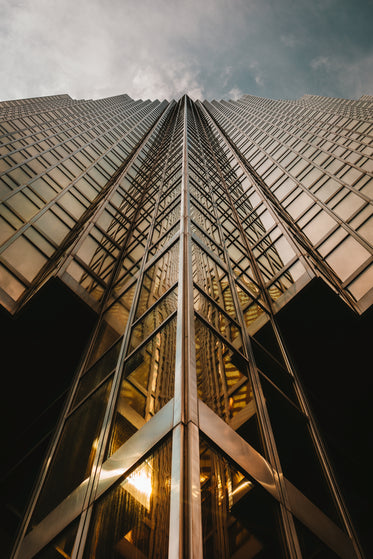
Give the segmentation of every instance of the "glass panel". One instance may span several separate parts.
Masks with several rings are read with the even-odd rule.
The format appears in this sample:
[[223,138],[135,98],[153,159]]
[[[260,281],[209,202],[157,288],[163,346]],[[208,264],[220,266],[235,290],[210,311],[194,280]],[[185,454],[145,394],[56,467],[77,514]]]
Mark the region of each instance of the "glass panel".
[[334,208],[334,211],[341,219],[346,220],[354,213],[366,203],[358,196],[351,192]]
[[31,521],[32,526],[36,524],[61,502],[64,498],[84,480],[90,473],[97,447],[98,437],[106,406],[111,386],[111,380],[109,380],[87,399],[66,421],[45,482],[40,495]]
[[358,232],[361,236],[365,238],[369,243],[373,245],[373,217],[370,217],[360,228],[359,226]]
[[43,233],[45,234],[51,239],[57,243],[60,243],[69,232],[69,228],[65,226],[59,218],[50,210],[48,210],[35,222],[35,226]]
[[192,243],[193,277],[194,282],[213,299],[230,315],[236,317],[232,294],[227,276],[224,270],[213,260],[198,246],[194,243]]
[[287,557],[284,551],[280,535],[281,531],[280,524],[276,502],[272,498],[235,468],[224,458],[213,451],[205,442],[201,441],[200,449],[201,471],[202,522],[204,559],[233,559],[237,558],[278,559]]
[[25,290],[25,286],[16,279],[5,267],[0,264],[0,283],[1,289],[3,289],[12,299],[17,300],[22,294]]
[[213,303],[198,290],[195,287],[194,292],[194,308],[227,339],[236,347],[241,348],[242,344],[241,336],[239,327],[234,324],[221,310],[218,306]]
[[[244,358],[229,347],[198,319],[195,319],[196,352],[196,363],[198,390],[199,396],[208,406],[228,423],[247,403],[253,400],[251,384],[247,378],[247,370]],[[244,398],[242,391],[246,394]],[[236,391],[240,388],[241,392]]]
[[147,312],[143,318],[133,327],[128,351],[131,352],[146,338],[157,328],[158,328],[165,319],[172,313],[177,310],[177,287],[165,297],[149,312]]
[[29,198],[25,196],[22,192],[18,192],[18,193],[11,197],[7,202],[8,206],[12,209],[16,211],[18,215],[19,215],[26,221],[27,221],[36,214],[39,209],[36,205],[31,202]]
[[108,456],[112,454],[136,431],[157,412],[173,397],[174,384],[176,330],[176,318],[173,318],[164,328],[153,337],[149,343],[139,349],[125,362],[122,380],[108,452]]
[[34,246],[23,237],[18,237],[3,253],[3,258],[21,274],[28,280],[31,281],[40,270],[47,260]]
[[116,344],[99,359],[81,378],[79,382],[73,403],[74,407],[109,374],[115,369],[120,350],[122,340],[119,340]]
[[283,356],[277,339],[271,323],[267,322],[259,331],[255,333],[254,337],[265,349],[268,352],[285,368],[285,364]]
[[310,431],[305,417],[269,383],[266,379],[262,378],[262,388],[266,401],[272,428],[284,475],[307,497],[335,521],[339,523],[339,518],[318,458]]
[[179,222],[177,222],[174,226],[169,229],[167,233],[159,239],[156,243],[149,248],[148,256],[148,260],[152,257],[166,245],[171,239],[179,230]]
[[67,210],[74,218],[79,219],[85,210],[86,209],[70,192],[66,192],[60,199],[59,197],[58,203],[62,208]]
[[121,559],[125,558],[142,559],[160,559],[168,556],[171,461],[171,443],[169,439],[159,447],[130,474],[121,481],[102,498],[95,506],[84,554],[84,559]]
[[78,522],[77,521],[72,524],[60,534],[46,547],[33,558],[36,559],[63,559],[61,558],[69,559],[71,558],[78,526]]
[[350,236],[342,242],[326,259],[328,263],[335,271],[343,281],[368,259],[370,255],[368,251],[357,242],[357,241]]
[[359,275],[357,279],[350,284],[348,288],[351,293],[352,293],[357,300],[362,297],[369,291],[373,288],[373,265],[371,265],[364,270],[364,272]]
[[[126,328],[136,288],[136,284],[134,282],[124,293],[124,294],[108,307],[104,315],[104,319],[107,323],[106,334],[106,338],[110,329],[112,332],[113,339],[123,334]],[[108,347],[109,343],[106,347]]]
[[8,224],[4,219],[0,217],[0,244],[1,244],[9,238],[15,231],[15,229]]
[[158,260],[144,273],[143,283],[140,294],[138,306],[136,314],[137,319],[164,293],[175,284],[178,278],[179,250],[179,243],[177,242]]
[[197,227],[192,220],[191,225],[192,233],[198,237],[199,237],[201,243],[203,243],[213,252],[219,257],[223,260],[224,260],[224,254],[223,250],[208,237],[204,232],[204,231]]
[[252,346],[255,360],[258,367],[283,393],[298,405],[298,401],[294,390],[292,378],[288,372],[281,365],[268,351],[253,338],[252,339]]
[[302,554],[303,559],[338,559],[341,557],[335,553],[329,548],[313,533],[295,518],[294,517],[294,521],[298,536],[299,542],[301,548]]

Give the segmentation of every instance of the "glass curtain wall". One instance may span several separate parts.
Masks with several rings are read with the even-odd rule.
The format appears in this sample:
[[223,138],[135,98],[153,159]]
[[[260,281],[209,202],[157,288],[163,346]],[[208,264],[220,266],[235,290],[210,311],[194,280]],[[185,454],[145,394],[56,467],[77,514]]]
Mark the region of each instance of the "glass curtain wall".
[[211,105],[193,102],[187,96],[169,104],[145,134],[136,151],[117,177],[59,263],[58,275],[97,306],[99,318],[27,512],[13,555],[13,559],[69,557],[74,559],[165,558],[253,558],[356,559],[362,557],[306,401],[284,345],[276,319],[276,305],[293,294],[299,285],[323,270],[264,193],[263,186],[215,122]]

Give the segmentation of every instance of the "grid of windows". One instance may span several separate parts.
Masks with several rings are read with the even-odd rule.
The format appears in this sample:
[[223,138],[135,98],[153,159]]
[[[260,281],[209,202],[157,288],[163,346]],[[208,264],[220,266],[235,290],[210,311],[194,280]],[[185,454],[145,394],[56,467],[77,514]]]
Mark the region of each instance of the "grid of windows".
[[372,105],[370,101],[349,101],[311,96],[306,96],[297,101],[271,101],[247,95],[237,102],[203,102],[215,121],[234,143],[238,152],[245,158],[277,199],[296,228],[304,233],[312,245],[319,260],[324,259],[337,275],[339,283],[358,301],[371,290],[373,277],[372,254],[373,210],[372,206],[373,184],[372,142],[373,138]]
[[369,187],[372,183],[368,146],[370,98],[352,102],[307,96],[297,101],[275,101],[246,96],[236,102],[192,102],[186,95],[177,102],[134,101],[125,95],[97,101],[73,101],[67,96],[4,103],[1,109],[8,120],[1,123],[4,145],[0,178],[3,182],[1,276],[3,303],[12,311],[19,309],[53,273],[97,311],[97,323],[77,374],[12,554],[14,559],[54,556],[55,551],[71,558],[167,557],[261,557],[361,559],[361,554],[308,405],[276,320],[276,312],[314,276],[321,276],[357,312],[367,306],[372,282],[371,209]]

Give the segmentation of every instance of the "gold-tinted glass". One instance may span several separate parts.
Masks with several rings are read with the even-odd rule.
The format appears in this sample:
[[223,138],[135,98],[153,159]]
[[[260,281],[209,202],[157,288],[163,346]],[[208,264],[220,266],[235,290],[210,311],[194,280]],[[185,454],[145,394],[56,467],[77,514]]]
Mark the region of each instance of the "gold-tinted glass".
[[215,452],[202,439],[200,447],[201,470],[200,475],[201,486],[203,543],[204,559],[232,559],[238,557],[254,559],[271,558],[281,559],[287,557],[284,552],[280,535],[277,505],[272,498],[235,468],[224,458]]
[[195,323],[197,384],[199,397],[224,420],[229,423],[231,419],[253,400],[252,385],[247,377],[247,368],[243,356],[226,344],[219,338],[204,324],[196,318]]
[[124,367],[123,376],[108,451],[110,456],[139,429],[173,397],[174,384],[176,330],[176,318],[173,318],[144,346],[134,353],[127,360]]
[[206,252],[199,247],[196,243],[192,243],[192,255],[193,277],[193,281],[225,310],[229,314],[234,318],[236,315],[232,295],[227,274],[213,259],[208,256]]
[[129,352],[132,351],[157,328],[165,321],[169,315],[177,310],[177,288],[175,288],[154,307],[148,312],[143,317],[132,329],[132,332],[129,347]]
[[167,557],[168,551],[171,465],[171,441],[168,440],[159,447],[136,468],[103,497],[95,506],[89,534],[84,555],[84,559],[121,559],[125,558],[142,559],[159,559]]
[[111,383],[111,378],[93,393],[80,407],[72,413],[66,421],[45,482],[32,517],[30,527],[36,524],[52,510],[73,490],[90,474],[97,448],[98,438],[110,391]]
[[175,284],[178,278],[179,248],[179,243],[177,242],[160,258],[151,266],[145,271],[136,314],[137,319],[158,299],[171,287]]

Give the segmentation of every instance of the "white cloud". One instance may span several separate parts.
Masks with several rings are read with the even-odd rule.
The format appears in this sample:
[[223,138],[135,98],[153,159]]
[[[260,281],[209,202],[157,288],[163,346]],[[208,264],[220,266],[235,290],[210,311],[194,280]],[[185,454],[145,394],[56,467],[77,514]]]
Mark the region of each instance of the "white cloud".
[[317,70],[321,68],[323,69],[327,69],[331,66],[329,57],[324,56],[320,56],[311,60],[310,65],[313,70]]
[[[219,53],[227,48],[222,40],[223,30],[229,35],[231,28],[243,31],[239,16],[228,7],[228,0],[182,1],[152,0],[79,0],[35,0],[31,2],[12,0],[0,0],[0,10],[3,22],[0,26],[0,95],[2,99],[66,92],[77,98],[92,98],[115,94],[125,91],[136,97],[163,98],[177,97],[185,93],[195,98],[204,97],[205,90],[200,77],[203,65],[220,74]],[[231,71],[228,67],[225,79],[228,86]],[[243,0],[237,0],[238,8]]]
[[243,92],[239,89],[240,88],[234,87],[228,93],[230,99],[236,100],[243,96]]
[[335,30],[328,24],[334,5],[324,4],[321,20],[318,4],[300,0],[301,9],[295,9],[293,0],[281,0],[277,3],[267,0],[234,0],[234,10],[229,0],[61,0],[0,0],[0,100],[68,92],[73,98],[98,98],[126,92],[134,97],[151,98],[176,98],[186,93],[195,98],[222,98],[240,91],[273,98],[298,96],[309,92],[330,95],[355,96],[357,91],[372,91],[370,54],[373,50],[366,41],[351,49],[351,32],[344,35],[340,26]]
[[194,99],[198,98],[203,99],[204,95],[203,88],[193,70],[183,65],[177,64],[175,65],[166,67],[162,66],[155,69],[150,66],[146,66],[136,69],[131,81],[128,91],[130,95],[136,98],[154,98],[155,92],[157,92],[156,96],[161,99],[179,98],[186,93]]

